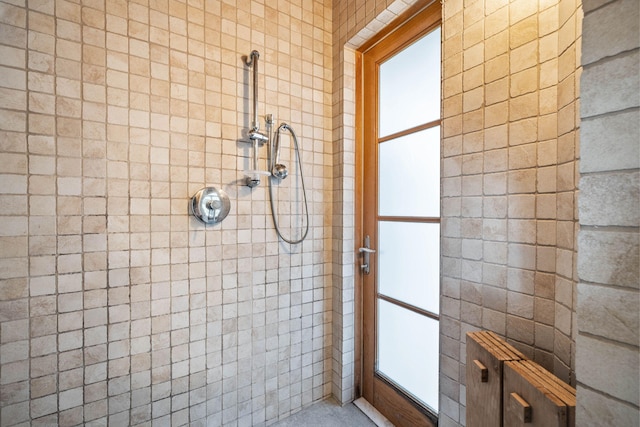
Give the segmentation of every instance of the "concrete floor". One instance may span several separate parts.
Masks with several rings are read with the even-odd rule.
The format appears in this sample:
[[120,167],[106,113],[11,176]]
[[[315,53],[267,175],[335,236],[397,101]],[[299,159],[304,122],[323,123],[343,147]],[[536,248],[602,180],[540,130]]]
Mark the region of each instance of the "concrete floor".
[[352,403],[342,407],[332,399],[319,402],[271,426],[278,427],[342,427],[346,426],[351,427],[377,427],[374,423]]

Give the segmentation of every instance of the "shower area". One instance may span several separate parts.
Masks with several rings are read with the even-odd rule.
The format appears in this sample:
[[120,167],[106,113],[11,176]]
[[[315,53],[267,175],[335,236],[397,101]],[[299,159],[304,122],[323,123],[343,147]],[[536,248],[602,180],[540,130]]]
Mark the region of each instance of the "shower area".
[[[358,281],[357,168],[356,84],[357,50],[418,0],[263,1],[249,0],[0,0],[0,426],[266,426],[330,397],[344,405],[359,395]],[[582,413],[604,401],[611,402],[611,413],[637,415],[637,385],[624,382],[637,377],[637,332],[631,313],[637,313],[637,215],[626,173],[637,172],[637,140],[625,139],[624,123],[637,123],[637,104],[601,102],[604,81],[625,94],[636,89],[625,71],[636,64],[638,44],[613,31],[620,61],[601,73],[595,73],[610,60],[592,34],[604,34],[594,22],[637,31],[637,4],[627,0],[585,4],[585,24],[591,24],[590,55],[581,53],[583,7],[578,0],[443,1],[443,199],[440,358],[440,426],[465,425],[464,335],[468,330],[491,329],[578,389],[578,401],[592,402]],[[588,284],[579,286],[577,189],[582,167],[588,175],[583,188],[600,191],[599,173],[611,188],[586,206],[612,206],[631,220],[587,209],[582,255],[596,258],[581,265]],[[618,129],[620,150],[599,150],[581,142]],[[619,371],[585,369],[589,360],[604,366],[605,343]],[[580,88],[581,56],[595,65],[585,70],[590,89]],[[590,265],[616,265],[615,276],[588,269]],[[586,93],[585,128],[580,128],[580,93]],[[585,161],[584,153],[601,159],[618,152],[623,160]],[[626,24],[614,26],[606,19],[611,8]],[[605,115],[607,132],[594,124]],[[614,310],[618,317],[596,315]],[[588,314],[578,318],[580,303]]]
[[2,175],[0,251],[1,425],[266,425],[330,395],[332,377],[331,208],[332,192],[331,139],[331,5],[317,2],[284,2],[271,6],[261,2],[195,1],[59,1],[0,2]]

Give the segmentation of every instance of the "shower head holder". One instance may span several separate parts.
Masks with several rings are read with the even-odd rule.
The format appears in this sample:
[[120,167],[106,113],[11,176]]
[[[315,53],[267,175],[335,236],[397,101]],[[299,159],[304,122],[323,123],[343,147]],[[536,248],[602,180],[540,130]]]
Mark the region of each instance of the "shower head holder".
[[248,136],[250,141],[253,142],[258,142],[259,144],[263,144],[269,140],[268,136],[260,132],[258,129],[254,128],[248,132]]
[[257,170],[244,170],[245,178],[245,185],[252,188],[260,185],[261,182],[260,175],[267,176],[271,175],[271,173],[267,171]]

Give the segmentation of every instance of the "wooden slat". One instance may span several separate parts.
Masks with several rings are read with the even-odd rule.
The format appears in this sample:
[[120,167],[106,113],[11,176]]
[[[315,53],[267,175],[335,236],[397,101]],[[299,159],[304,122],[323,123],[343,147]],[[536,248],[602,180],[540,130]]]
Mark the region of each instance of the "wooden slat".
[[571,403],[572,401],[575,406],[576,393],[576,389],[563,381],[559,378],[538,364],[533,362],[528,365],[531,369],[536,371],[542,377],[547,379],[558,390],[558,394],[567,403]]
[[413,312],[419,315],[430,318],[434,320],[439,321],[439,315],[429,311],[397,299],[388,296],[380,293],[378,293],[376,297],[380,299]]
[[[466,381],[467,393],[466,418],[468,427],[501,427],[502,413],[502,383],[503,355],[495,347],[493,343],[485,341],[487,335],[482,332],[469,332],[467,336],[466,345],[467,349],[466,358]],[[486,368],[486,377],[482,375],[482,370],[478,369],[480,364]]]
[[535,363],[529,360],[522,360],[518,361],[511,361],[507,362],[510,369],[512,369],[538,389],[558,406],[565,405],[563,401],[547,387],[545,381],[542,381],[532,370],[530,366]]
[[426,223],[441,223],[440,218],[432,217],[427,217],[405,216],[378,216],[377,219],[378,221],[399,222],[405,222]]
[[512,360],[511,356],[506,352],[504,350],[501,345],[493,340],[491,336],[487,333],[483,333],[480,338],[485,345],[487,349],[491,349],[492,353],[500,360],[503,361],[508,360]]
[[575,425],[576,389],[572,387],[564,382],[547,370],[538,364],[532,361],[522,361],[522,366],[529,370],[533,378],[535,378],[539,386],[543,387],[556,396],[567,406],[567,427],[574,427]]
[[522,360],[526,359],[525,355],[518,350],[514,347],[502,339],[495,333],[491,331],[487,331],[487,336],[502,349],[502,351],[506,353],[512,360]]
[[[468,333],[466,345],[467,351],[466,355],[467,359],[466,363],[467,408],[467,426],[472,427],[491,426],[489,425],[499,426],[500,419],[494,415],[501,411],[499,398],[496,398],[502,383],[496,378],[501,375],[497,361],[487,349],[485,344],[482,340],[482,335],[476,332],[474,333]],[[488,368],[487,381],[483,382],[474,369],[476,365],[475,359]]]
[[[506,361],[521,360],[524,356],[494,333],[490,331],[477,331],[467,333],[467,417],[467,427],[502,427],[502,416],[505,403],[503,393],[503,365]],[[479,364],[483,365],[487,369],[485,382]]]
[[[575,408],[576,396],[575,389],[536,363],[529,360],[518,350],[491,331],[476,331],[467,333],[467,426],[495,426],[502,425],[493,417],[488,417],[478,405],[488,408],[493,407],[488,403],[490,392],[488,383],[483,389],[483,366],[487,371],[487,380],[496,375],[495,369],[501,371],[500,411],[504,416],[504,426],[525,424],[523,413],[523,404],[509,393],[517,393],[518,397],[527,400],[520,392],[526,384],[536,392],[528,390],[526,396],[535,396],[537,409],[531,404],[532,421],[526,425],[542,426],[554,419],[564,426],[575,427]],[[507,363],[512,374],[522,378],[516,382],[520,390],[508,392],[507,387],[512,387],[512,384],[507,384],[504,379]],[[541,406],[551,413],[542,414]],[[485,394],[480,396],[471,395],[479,392]],[[540,403],[545,399],[547,403]],[[502,368],[496,367],[503,364]]]
[[433,127],[440,126],[441,120],[439,119],[434,121],[419,125],[418,126],[379,138],[377,142],[381,143],[405,136],[425,130],[429,129]]
[[488,380],[488,370],[486,366],[480,361],[476,359],[474,359],[472,368],[473,372],[478,373],[475,375],[475,379],[480,382],[487,382]]
[[510,411],[517,415],[518,421],[523,424],[530,423],[532,418],[531,411],[531,407],[518,393],[512,392],[508,403]]
[[505,400],[511,397],[512,393],[516,393],[531,406],[531,419],[528,423],[523,419],[521,409],[516,405],[504,405],[504,425],[511,427],[566,427],[568,415],[565,403],[546,388],[540,386],[539,381],[524,363],[529,361],[506,361],[504,365],[504,381],[503,395]]

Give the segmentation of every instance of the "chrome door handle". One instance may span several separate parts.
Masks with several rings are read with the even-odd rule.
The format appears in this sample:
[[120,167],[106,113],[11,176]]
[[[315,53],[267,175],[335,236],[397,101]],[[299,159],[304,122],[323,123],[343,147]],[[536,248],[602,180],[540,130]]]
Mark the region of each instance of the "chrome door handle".
[[359,250],[360,253],[363,254],[363,264],[360,265],[361,270],[366,274],[370,274],[370,254],[377,252],[370,248],[370,239],[368,235],[364,238],[364,247],[360,247]]

